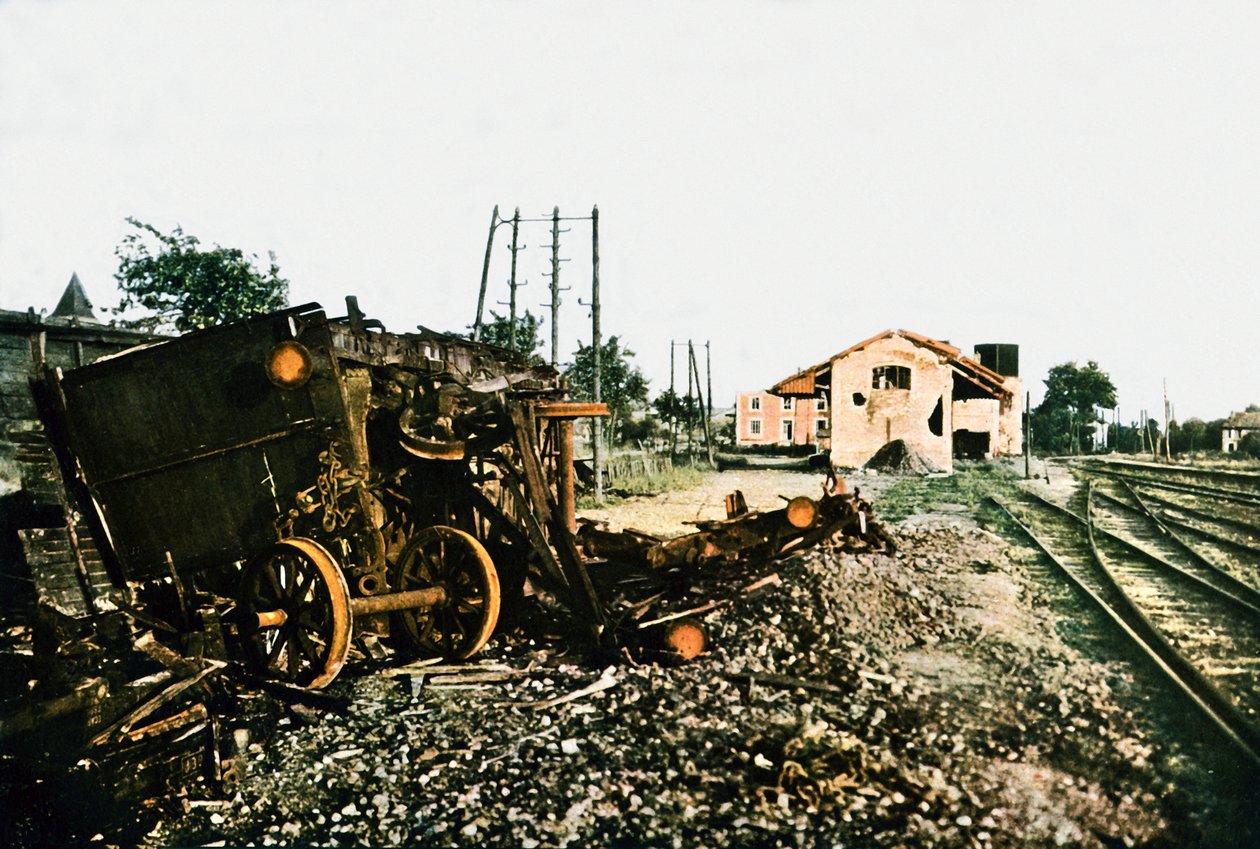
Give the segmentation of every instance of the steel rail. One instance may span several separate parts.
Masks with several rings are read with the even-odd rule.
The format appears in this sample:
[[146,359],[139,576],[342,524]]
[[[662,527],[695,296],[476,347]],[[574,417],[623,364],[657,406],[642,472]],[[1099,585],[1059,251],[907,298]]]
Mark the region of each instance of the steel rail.
[[[1122,590],[1099,556],[1092,534],[1087,531],[1091,556],[1098,570],[1104,577],[1104,586],[1109,587],[1130,616],[1123,615],[1091,587],[1040,537],[1002,501],[990,495],[990,500],[997,504],[1058,569],[1074,588],[1085,595],[1103,615],[1124,633],[1138,650],[1164,677],[1174,688],[1190,700],[1217,730],[1256,767],[1260,767],[1260,731],[1183,657],[1167,641]],[[1075,518],[1080,518],[1050,502],[1042,500],[1046,504]],[[1171,664],[1168,656],[1176,658]]]
[[1082,462],[1080,466],[1091,473],[1135,481],[1148,486],[1210,497],[1244,504],[1248,506],[1260,508],[1260,498],[1253,494],[1215,487],[1161,480],[1145,475],[1105,468]]
[[[1246,521],[1225,516],[1221,516],[1205,510],[1184,505],[1170,499],[1161,497],[1148,492],[1143,497],[1161,505],[1205,521],[1233,528],[1241,532],[1260,536],[1260,526]],[[1119,482],[1132,489],[1132,484],[1123,479]],[[1260,548],[1252,548],[1255,552],[1260,553]]]
[[1166,463],[1150,463],[1141,461],[1110,459],[1103,457],[1091,457],[1076,461],[1086,465],[1107,466],[1132,470],[1139,474],[1148,473],[1164,478],[1175,475],[1203,480],[1213,480],[1224,481],[1249,487],[1253,496],[1260,495],[1260,473],[1227,469],[1216,469],[1199,466],[1182,465]]
[[[1260,615],[1260,591],[1229,573],[1187,542],[1165,525],[1163,521],[1148,508],[1137,493],[1129,488],[1130,493],[1138,504],[1137,508],[1106,492],[1097,491],[1096,494],[1125,510],[1133,512],[1154,523],[1158,530],[1174,543],[1201,567],[1209,573],[1213,579],[1224,586],[1217,587],[1228,599],[1241,605],[1254,615]],[[1127,487],[1127,483],[1121,482]]]
[[[1096,528],[1096,533],[1169,571],[1175,575],[1225,602],[1243,609],[1249,615],[1260,620],[1260,604],[1254,604],[1245,598],[1215,585],[1200,576],[1195,574],[1130,540],[1104,528]],[[1064,514],[1083,526],[1092,527],[1092,523],[1086,518],[1050,500],[1037,492],[1028,493],[1051,508]]]

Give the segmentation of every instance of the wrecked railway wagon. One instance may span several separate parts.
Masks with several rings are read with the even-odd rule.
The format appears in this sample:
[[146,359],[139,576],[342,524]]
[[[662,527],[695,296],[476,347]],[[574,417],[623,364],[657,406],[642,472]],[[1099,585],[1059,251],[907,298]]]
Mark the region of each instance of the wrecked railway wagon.
[[385,636],[421,653],[467,658],[487,642],[501,614],[520,605],[526,586],[565,603],[592,636],[601,633],[606,619],[572,539],[572,420],[604,413],[602,405],[570,403],[555,369],[532,366],[513,352],[430,331],[396,334],[365,318],[350,297],[347,317],[329,318],[316,303],[135,348],[69,371],[49,370],[33,386],[65,483],[70,555],[88,617],[114,611],[175,638],[188,656],[245,660],[264,676],[314,690],[334,680],[354,645],[368,655],[379,653]]

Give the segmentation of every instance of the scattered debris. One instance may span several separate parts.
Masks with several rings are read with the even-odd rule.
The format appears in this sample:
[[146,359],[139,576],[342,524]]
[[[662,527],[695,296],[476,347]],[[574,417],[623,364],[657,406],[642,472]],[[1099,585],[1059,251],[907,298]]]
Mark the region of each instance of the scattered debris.
[[922,475],[942,473],[942,469],[914,446],[901,439],[897,439],[884,444],[862,467],[867,470],[896,475]]

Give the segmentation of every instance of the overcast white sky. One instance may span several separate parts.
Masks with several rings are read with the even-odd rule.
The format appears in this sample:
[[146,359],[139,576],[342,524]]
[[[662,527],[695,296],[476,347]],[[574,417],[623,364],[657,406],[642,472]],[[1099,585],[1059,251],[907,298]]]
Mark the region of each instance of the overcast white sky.
[[[601,213],[601,270],[605,333],[622,335],[657,392],[668,386],[670,340],[712,340],[715,398],[720,406],[888,327],[903,327],[960,344],[1016,342],[1035,404],[1051,364],[1096,359],[1118,385],[1122,418],[1159,408],[1164,377],[1179,417],[1221,417],[1260,398],[1260,3],[911,3],[773,2],[607,3],[132,2],[0,0],[0,309],[51,308],[76,269],[98,307],[116,303],[114,252],[130,216],[252,252],[275,251],[296,303],[317,300],[339,315],[347,293],[390,328],[463,330],[472,320],[492,206],[529,215]],[[574,221],[563,242],[564,351],[589,338],[590,226]],[[520,262],[524,305],[545,302],[549,229],[532,224]],[[506,298],[508,228],[498,230],[490,300]]]

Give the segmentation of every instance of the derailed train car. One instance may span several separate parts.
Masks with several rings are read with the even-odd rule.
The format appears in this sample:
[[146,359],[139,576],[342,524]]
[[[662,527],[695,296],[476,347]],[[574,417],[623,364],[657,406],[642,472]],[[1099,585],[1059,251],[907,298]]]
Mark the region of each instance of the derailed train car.
[[512,612],[528,586],[564,603],[593,638],[602,634],[606,618],[569,532],[572,521],[572,423],[575,417],[603,414],[602,405],[569,403],[559,375],[505,350],[428,330],[395,335],[362,315],[351,297],[347,317],[331,318],[315,303],[137,348],[64,373],[50,372],[35,386],[50,440],[56,448],[72,510],[79,512],[97,545],[110,586],[91,601],[199,644],[190,653],[221,642],[228,657],[244,658],[261,674],[305,688],[322,688],[335,678],[355,645],[369,654],[387,635],[419,652],[467,659],[488,640],[502,611]]

